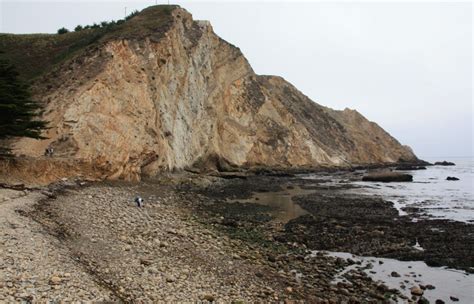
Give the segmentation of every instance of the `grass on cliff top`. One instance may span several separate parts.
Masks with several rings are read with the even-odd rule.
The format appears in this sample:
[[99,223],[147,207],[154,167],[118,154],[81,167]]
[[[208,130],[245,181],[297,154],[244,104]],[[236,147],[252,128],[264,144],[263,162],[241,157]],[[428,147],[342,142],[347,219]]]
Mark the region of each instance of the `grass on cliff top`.
[[0,58],[4,58],[10,60],[17,68],[21,77],[25,80],[31,80],[51,70],[52,67],[78,54],[83,50],[92,45],[118,39],[141,39],[147,36],[151,36],[155,35],[158,40],[165,31],[172,20],[171,13],[178,6],[170,5],[159,5],[149,7],[143,10],[138,14],[126,21],[120,24],[111,25],[106,27],[89,29],[63,34],[0,34]]

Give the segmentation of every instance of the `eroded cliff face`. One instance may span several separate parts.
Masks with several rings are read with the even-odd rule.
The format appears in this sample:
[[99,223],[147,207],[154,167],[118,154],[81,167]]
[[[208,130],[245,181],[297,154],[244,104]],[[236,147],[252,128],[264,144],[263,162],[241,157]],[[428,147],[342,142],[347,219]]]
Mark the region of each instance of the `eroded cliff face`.
[[146,37],[138,39],[114,39],[90,49],[82,55],[63,63],[55,72],[56,86],[37,82],[37,97],[46,104],[45,119],[51,122],[46,135],[49,139],[40,141],[24,139],[16,143],[16,153],[39,157],[47,147],[55,148],[55,157],[80,159],[94,164],[110,178],[138,179],[141,174],[152,175],[161,171],[194,167],[225,170],[233,166],[240,167],[264,166],[269,167],[315,167],[320,165],[337,166],[396,162],[401,159],[412,160],[417,159],[411,150],[402,146],[387,133],[355,111],[336,111],[317,105],[282,78],[256,75],[239,49],[219,38],[208,22],[194,21],[189,13],[178,7],[171,12],[173,23],[158,37]]

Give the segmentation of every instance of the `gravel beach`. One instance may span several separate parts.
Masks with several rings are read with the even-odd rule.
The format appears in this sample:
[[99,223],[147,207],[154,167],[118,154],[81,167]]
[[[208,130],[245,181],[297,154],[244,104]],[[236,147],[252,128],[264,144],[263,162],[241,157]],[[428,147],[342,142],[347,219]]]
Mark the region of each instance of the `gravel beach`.
[[[396,300],[415,301],[422,299],[422,293],[407,297],[399,292],[371,279],[361,267],[352,267],[342,275],[343,280],[336,280],[344,269],[359,262],[349,259],[314,253],[313,249],[336,249],[344,247],[318,248],[318,240],[326,240],[323,244],[335,244],[344,237],[344,220],[338,219],[342,226],[314,225],[314,210],[306,206],[302,198],[294,199],[310,212],[286,223],[279,220],[272,206],[247,201],[255,192],[262,193],[304,187],[315,190],[319,187],[292,177],[255,176],[235,179],[189,174],[178,175],[135,183],[93,183],[66,181],[34,190],[17,191],[8,189],[1,189],[0,224],[4,232],[0,239],[0,301],[71,301],[82,300],[128,302],[190,302],[201,301],[226,303],[292,301],[331,303],[391,302]],[[137,207],[133,201],[137,194],[144,198],[144,208]],[[316,227],[324,227],[332,242],[319,233]],[[326,205],[318,213],[332,209]],[[349,247],[350,241],[341,242]]]

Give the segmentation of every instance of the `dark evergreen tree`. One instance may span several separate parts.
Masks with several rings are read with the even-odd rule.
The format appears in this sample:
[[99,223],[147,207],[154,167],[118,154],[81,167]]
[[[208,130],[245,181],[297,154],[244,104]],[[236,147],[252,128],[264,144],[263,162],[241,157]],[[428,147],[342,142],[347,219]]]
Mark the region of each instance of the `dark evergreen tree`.
[[[37,116],[41,110],[41,106],[36,102],[31,99],[29,87],[18,78],[19,74],[8,60],[0,59],[0,142],[4,143],[6,139],[17,137],[27,137],[39,139],[44,139],[41,133],[46,127],[46,122],[38,119]],[[8,147],[3,144],[0,148],[3,152],[8,151]]]
[[57,33],[60,34],[65,34],[69,32],[69,30],[63,27],[59,29],[58,29]]

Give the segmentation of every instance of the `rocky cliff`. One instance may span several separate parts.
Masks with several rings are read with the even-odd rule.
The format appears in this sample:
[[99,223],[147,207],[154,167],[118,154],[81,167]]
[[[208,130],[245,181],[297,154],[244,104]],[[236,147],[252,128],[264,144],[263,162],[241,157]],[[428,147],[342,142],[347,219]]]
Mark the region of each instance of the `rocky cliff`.
[[[46,132],[47,140],[22,139],[15,144],[15,153],[39,157],[47,147],[55,148],[55,158],[70,158],[83,160],[93,164],[110,178],[137,179],[141,174],[152,175],[160,171],[188,168],[227,170],[234,167],[253,167],[258,166],[286,168],[391,163],[401,160],[416,160],[416,156],[377,125],[353,110],[335,111],[316,104],[281,77],[256,75],[239,49],[218,37],[208,22],[194,21],[188,12],[178,7],[157,6],[148,8],[111,31],[95,38],[69,56],[52,62],[44,60],[44,71],[33,79],[35,97],[45,103],[44,118],[50,122],[50,129]],[[16,48],[15,52],[32,57],[26,41],[26,48]],[[63,51],[46,37],[44,45],[55,46],[53,53]],[[0,37],[0,45],[8,46],[12,37]],[[73,39],[77,33],[70,33],[60,39]],[[34,47],[42,48],[37,42]]]

